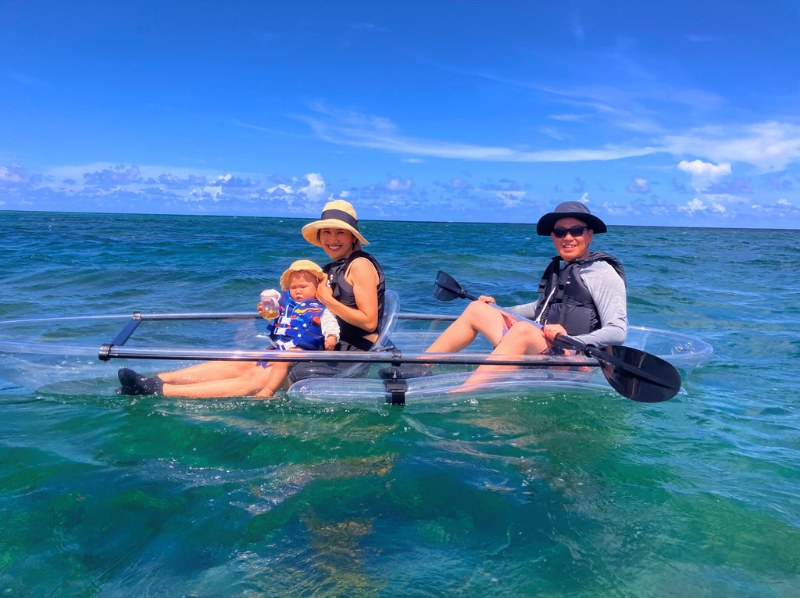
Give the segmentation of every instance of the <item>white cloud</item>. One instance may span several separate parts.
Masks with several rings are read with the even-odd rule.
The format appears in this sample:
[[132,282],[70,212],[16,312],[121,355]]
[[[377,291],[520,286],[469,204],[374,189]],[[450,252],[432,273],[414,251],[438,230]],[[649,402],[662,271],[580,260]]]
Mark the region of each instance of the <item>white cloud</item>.
[[644,194],[650,192],[650,183],[648,179],[640,177],[637,177],[632,179],[631,183],[625,188],[632,193],[637,193]]
[[501,201],[503,208],[511,208],[520,206],[524,197],[525,197],[526,193],[525,191],[514,191],[509,190],[505,191],[495,191],[493,192]]
[[385,185],[385,191],[392,193],[405,193],[410,191],[413,187],[413,182],[411,179],[407,179],[391,178]]
[[22,168],[17,165],[12,164],[9,168],[4,167],[0,167],[0,184],[14,184],[27,183],[29,182],[29,178],[22,169]]
[[272,194],[289,195],[296,196],[301,195],[314,200],[322,199],[326,193],[326,184],[323,177],[318,173],[309,173],[300,179],[295,178],[291,179],[293,184],[283,183],[276,185],[266,189],[267,193]]
[[304,176],[308,184],[298,190],[301,193],[312,199],[319,199],[325,196],[326,188],[326,184],[323,177],[318,173],[310,173]]
[[731,166],[728,162],[717,165],[699,160],[695,160],[690,162],[685,160],[678,163],[679,169],[691,175],[693,187],[698,191],[706,189],[709,185],[723,177],[732,174]]
[[221,186],[217,185],[207,185],[203,187],[197,187],[190,190],[185,199],[189,201],[197,202],[201,202],[209,199],[216,203],[216,202],[220,201],[220,196],[223,196],[223,190]]
[[562,141],[567,140],[568,136],[556,128],[548,127],[544,127],[540,129],[540,133],[548,137],[557,141]]
[[681,161],[678,165],[679,168],[695,176],[703,176],[715,179],[730,174],[731,170],[730,164],[724,164],[716,165],[709,163],[702,162],[701,160],[695,160],[691,162],[685,161]]
[[780,227],[794,228],[793,224],[787,219],[793,219],[800,215],[800,210],[793,205],[792,202],[784,198],[776,200],[774,204],[769,205],[761,204],[753,204],[748,207],[755,213],[761,215],[765,215],[782,219],[776,224]]
[[[320,105],[313,106],[314,115],[303,118],[320,139],[331,143],[405,155],[406,161],[428,157],[458,160],[517,163],[551,163],[617,160],[663,153],[679,156],[695,156],[704,161],[721,165],[739,162],[752,165],[762,172],[778,171],[800,161],[800,125],[776,121],[754,123],[742,126],[729,124],[701,127],[666,135],[664,125],[637,117],[642,111],[623,110],[613,107],[622,100],[613,93],[606,103],[597,98],[604,98],[602,90],[579,90],[557,91],[542,88],[538,90],[566,97],[563,103],[579,105],[592,112],[614,118],[614,125],[620,130],[634,130],[641,134],[641,142],[632,144],[603,143],[594,147],[577,147],[554,149],[521,149],[530,139],[521,140],[519,146],[480,145],[404,135],[392,119],[354,112],[339,112]],[[700,92],[669,90],[670,101],[696,107]],[[548,138],[562,141],[566,139],[564,131],[545,127],[538,131]],[[579,116],[561,113],[549,118],[564,122],[577,120]],[[716,104],[708,100],[708,108]]]
[[731,126],[703,127],[682,135],[666,136],[664,142],[667,150],[677,155],[689,154],[704,157],[717,162],[741,162],[753,165],[763,172],[779,171],[785,169],[787,165],[800,161],[800,126],[773,121],[744,126],[737,130]]
[[695,197],[684,205],[677,207],[679,211],[691,214],[700,213],[713,213],[722,215],[726,213],[726,207],[720,203],[715,201],[711,201],[707,203],[702,199]]
[[267,193],[274,194],[277,190],[285,194],[291,194],[295,193],[291,186],[284,184],[279,184],[272,187],[266,189]]
[[400,154],[463,160],[518,163],[600,161],[642,156],[664,150],[658,147],[636,147],[608,144],[598,148],[575,148],[556,150],[524,151],[510,147],[477,145],[404,136],[398,132],[398,128],[390,119],[350,112],[343,114],[336,114],[324,108],[316,107],[318,116],[305,119],[321,139],[335,144],[373,149]]

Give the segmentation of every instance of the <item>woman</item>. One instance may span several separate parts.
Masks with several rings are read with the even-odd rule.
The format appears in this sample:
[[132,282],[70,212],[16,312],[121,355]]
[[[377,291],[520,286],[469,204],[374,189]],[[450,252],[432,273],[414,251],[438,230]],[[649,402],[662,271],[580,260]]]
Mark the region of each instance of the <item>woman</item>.
[[334,200],[325,205],[320,220],[304,225],[302,235],[309,243],[321,247],[332,261],[323,268],[328,277],[328,284],[318,285],[317,297],[339,320],[342,335],[337,350],[369,350],[377,338],[384,311],[385,279],[381,266],[373,256],[361,248],[368,243],[359,231],[356,213],[351,204],[343,200]]
[[[323,269],[328,279],[318,285],[316,298],[337,318],[341,331],[336,350],[368,350],[377,337],[383,317],[385,282],[383,270],[375,258],[361,248],[368,243],[359,230],[356,211],[348,201],[334,200],[324,206],[320,219],[304,226],[302,230],[303,237],[310,243],[323,249],[331,261]],[[121,394],[157,394],[174,397],[197,398],[252,396],[269,399],[273,393],[266,385],[269,378],[269,369],[252,362],[208,362],[202,364],[149,377],[142,376],[128,369],[121,369],[118,373],[122,385]],[[293,380],[303,379],[310,371],[307,363],[299,363],[290,370],[289,377]]]

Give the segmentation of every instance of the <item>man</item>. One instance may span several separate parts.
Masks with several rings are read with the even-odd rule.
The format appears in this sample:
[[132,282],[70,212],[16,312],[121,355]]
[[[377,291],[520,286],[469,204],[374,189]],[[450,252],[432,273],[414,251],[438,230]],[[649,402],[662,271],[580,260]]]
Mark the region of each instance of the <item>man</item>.
[[[606,225],[580,201],[563,202],[553,211],[542,216],[537,225],[537,234],[551,237],[557,253],[545,271],[540,282],[538,298],[531,303],[514,307],[509,310],[536,322],[541,328],[526,320],[516,320],[491,306],[494,297],[482,296],[470,304],[453,324],[448,327],[426,351],[431,352],[450,352],[462,350],[474,340],[478,333],[483,334],[494,347],[493,354],[520,355],[548,354],[562,351],[552,346],[558,335],[567,334],[589,345],[602,346],[623,344],[627,333],[627,313],[624,271],[619,261],[606,253],[589,251],[594,234],[607,233]],[[475,384],[486,367],[496,372],[510,367],[481,366],[467,384]],[[410,376],[428,373],[418,367],[416,371],[401,372]]]

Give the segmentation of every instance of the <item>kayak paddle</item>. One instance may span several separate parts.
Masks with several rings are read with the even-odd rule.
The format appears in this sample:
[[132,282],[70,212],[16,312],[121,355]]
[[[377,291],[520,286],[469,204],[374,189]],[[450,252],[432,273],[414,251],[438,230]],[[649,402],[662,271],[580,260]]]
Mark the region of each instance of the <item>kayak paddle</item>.
[[[610,386],[620,394],[632,400],[642,402],[660,402],[670,399],[680,390],[681,380],[679,372],[673,365],[661,358],[640,350],[623,346],[610,346],[599,348],[565,335],[559,335],[556,342],[570,347],[600,362],[602,371]],[[470,294],[452,277],[440,270],[435,281],[434,298],[443,301],[449,301],[460,297],[474,301],[479,298]],[[491,306],[515,319],[529,322],[540,328],[540,324],[505,309],[492,302]]]

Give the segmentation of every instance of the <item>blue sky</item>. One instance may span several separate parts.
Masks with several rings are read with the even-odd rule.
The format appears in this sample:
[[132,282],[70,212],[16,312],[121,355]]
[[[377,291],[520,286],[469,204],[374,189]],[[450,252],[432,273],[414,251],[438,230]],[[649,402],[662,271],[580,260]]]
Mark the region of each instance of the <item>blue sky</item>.
[[362,219],[533,222],[560,201],[580,199],[610,224],[800,228],[800,3],[794,0],[672,1],[325,1],[77,1],[0,0],[0,209],[314,217],[332,197],[352,200]]

